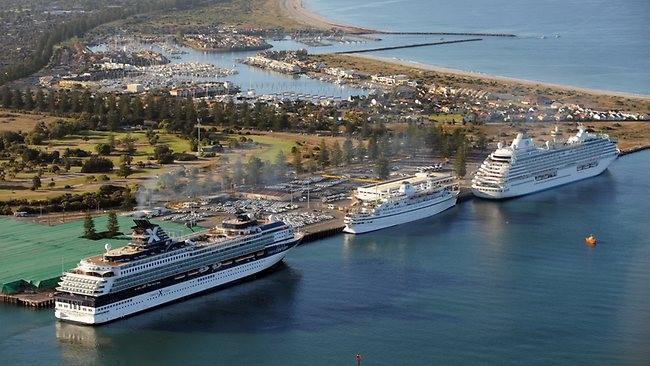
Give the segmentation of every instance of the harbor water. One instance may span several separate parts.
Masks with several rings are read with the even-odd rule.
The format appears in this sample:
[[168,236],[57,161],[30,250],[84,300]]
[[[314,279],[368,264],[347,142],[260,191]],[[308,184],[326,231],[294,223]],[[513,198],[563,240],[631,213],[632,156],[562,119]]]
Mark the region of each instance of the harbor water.
[[[467,201],[433,218],[360,236],[341,235],[297,247],[276,270],[252,281],[164,307],[100,327],[86,327],[56,322],[52,311],[36,311],[0,303],[0,353],[3,365],[58,364],[100,365],[137,364],[355,365],[355,353],[362,353],[365,365],[481,365],[650,365],[650,227],[648,221],[650,182],[650,150],[618,158],[602,176],[516,199],[498,202],[479,200]],[[584,238],[592,233],[599,239],[596,248],[586,247]]]
[[[518,38],[484,37],[484,41],[377,52],[372,55],[413,61],[467,71],[584,87],[650,95],[650,34],[646,25],[650,19],[650,3],[646,0],[624,0],[618,1],[596,0],[544,0],[459,0],[453,1],[431,0],[358,0],[353,2],[345,0],[303,0],[307,9],[332,20],[373,29],[391,31],[505,33],[517,34]],[[439,36],[419,40],[425,42],[439,39]],[[409,39],[402,44],[416,43]]]

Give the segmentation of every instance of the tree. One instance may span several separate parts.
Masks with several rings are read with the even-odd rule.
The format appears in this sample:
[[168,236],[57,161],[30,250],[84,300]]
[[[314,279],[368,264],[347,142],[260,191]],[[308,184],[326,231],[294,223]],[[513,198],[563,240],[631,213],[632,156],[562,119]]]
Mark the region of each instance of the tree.
[[17,89],[15,89],[13,93],[12,102],[11,108],[20,109],[24,106],[23,96],[21,91]]
[[12,105],[12,101],[13,95],[11,91],[8,87],[7,84],[0,89],[1,102],[3,107],[6,108],[10,108]]
[[93,156],[86,160],[82,166],[81,173],[88,173],[111,172],[114,166],[111,160],[103,157]]
[[287,172],[287,161],[286,163],[287,158],[282,150],[281,150],[277,153],[273,166],[274,176],[280,179],[284,178]]
[[326,143],[324,139],[321,139],[320,143],[319,144],[319,153],[318,158],[321,168],[325,168],[329,163],[329,151],[327,147]]
[[133,172],[132,168],[128,165],[124,163],[122,163],[119,168],[117,172],[117,175],[126,178],[133,173]]
[[302,154],[301,149],[297,148],[294,150],[292,150],[292,164],[295,170],[298,174],[302,172],[303,171],[302,160]]
[[137,151],[135,144],[135,138],[129,134],[127,134],[121,141],[122,147],[123,145],[124,150],[127,154],[132,155]]
[[476,145],[478,149],[483,150],[485,150],[487,147],[488,142],[486,137],[484,133],[480,132],[479,132]]
[[463,145],[462,145],[458,147],[454,163],[454,169],[457,176],[463,178],[466,174],[466,162],[465,149]]
[[40,177],[37,175],[32,178],[32,185],[31,190],[36,190],[40,188],[42,184],[41,181]]
[[331,163],[333,166],[337,166],[341,165],[343,158],[343,153],[341,149],[341,147],[338,141],[336,141],[332,144],[331,151]]
[[349,137],[344,141],[343,148],[343,160],[346,164],[350,164],[353,161],[355,153],[352,141]]
[[367,151],[363,141],[359,141],[359,142],[356,147],[356,154],[359,161],[362,162],[365,160]]
[[133,158],[132,156],[127,154],[122,154],[120,158],[121,164],[129,165],[130,166],[133,160]]
[[115,237],[119,232],[119,224],[117,218],[117,216],[115,212],[110,212],[108,215],[107,229],[109,238],[110,237]]
[[247,164],[246,169],[246,179],[247,183],[254,186],[258,185],[262,183],[262,171],[264,166],[264,162],[259,158],[251,155]]
[[174,159],[173,155],[173,151],[166,145],[158,145],[154,150],[154,159],[156,159],[157,160],[159,164],[168,164],[173,163]]
[[379,154],[378,146],[376,137],[372,136],[371,136],[368,142],[367,150],[368,156],[371,161],[374,161],[378,158]]
[[385,157],[381,157],[376,161],[375,166],[375,173],[378,178],[379,179],[384,180],[388,179],[390,172],[389,161]]
[[145,135],[150,145],[154,146],[158,143],[159,139],[159,135],[152,129],[148,129],[145,133]]
[[112,148],[110,144],[104,143],[100,143],[95,146],[95,151],[96,151],[98,155],[107,156],[111,154]]
[[96,233],[94,221],[92,217],[88,212],[85,216],[84,221],[84,237],[88,239],[92,239],[96,238]]
[[33,95],[30,89],[27,89],[25,93],[24,100],[24,108],[28,110],[30,110],[34,109],[34,102]]

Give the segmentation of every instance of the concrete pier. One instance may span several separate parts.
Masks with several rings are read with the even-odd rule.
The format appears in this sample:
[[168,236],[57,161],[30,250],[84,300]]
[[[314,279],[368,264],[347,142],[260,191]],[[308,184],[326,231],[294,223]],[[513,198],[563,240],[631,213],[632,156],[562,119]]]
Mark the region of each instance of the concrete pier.
[[459,40],[443,41],[423,43],[405,45],[401,46],[397,46],[383,47],[367,49],[346,51],[333,52],[333,54],[348,54],[363,53],[379,51],[400,49],[439,45],[458,43],[470,42],[481,41],[483,38],[473,38],[469,39],[463,39]]
[[11,295],[1,294],[0,299],[3,302],[20,306],[28,307],[38,309],[50,308],[54,306],[55,301],[53,296],[55,292],[48,291],[46,292],[42,292],[30,294],[26,293],[15,294]]

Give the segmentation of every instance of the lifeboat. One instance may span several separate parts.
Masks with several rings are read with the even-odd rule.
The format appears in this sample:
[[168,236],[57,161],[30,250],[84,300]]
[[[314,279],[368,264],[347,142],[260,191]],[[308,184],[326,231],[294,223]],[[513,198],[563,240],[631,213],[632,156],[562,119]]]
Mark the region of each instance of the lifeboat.
[[585,238],[585,242],[587,246],[592,247],[596,246],[597,242],[597,241],[596,237],[592,234],[593,235],[590,235]]

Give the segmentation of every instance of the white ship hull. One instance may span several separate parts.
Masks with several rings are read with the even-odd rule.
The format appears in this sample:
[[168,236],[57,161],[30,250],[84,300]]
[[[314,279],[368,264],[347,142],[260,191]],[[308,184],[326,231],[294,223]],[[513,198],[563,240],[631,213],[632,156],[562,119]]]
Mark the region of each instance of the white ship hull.
[[502,199],[515,197],[533,193],[596,176],[604,172],[608,167],[617,157],[616,155],[599,160],[597,167],[578,171],[576,165],[557,170],[558,174],[553,178],[541,181],[535,181],[533,177],[527,180],[519,182],[508,187],[502,191],[484,190],[478,188],[472,187],[472,191],[475,196],[488,199]]
[[372,217],[365,219],[363,224],[355,224],[347,223],[343,231],[347,233],[356,234],[360,234],[378,230],[426,218],[433,216],[454,206],[457,201],[457,192],[454,192],[445,199],[441,201],[403,212],[382,217]]
[[225,270],[200,277],[126,299],[108,306],[83,310],[63,309],[61,304],[55,303],[55,314],[56,318],[66,321],[84,324],[101,324],[125,317],[177,300],[208,290],[218,287],[255,274],[265,270],[280,262],[286,255],[289,250],[285,251],[251,262]]

